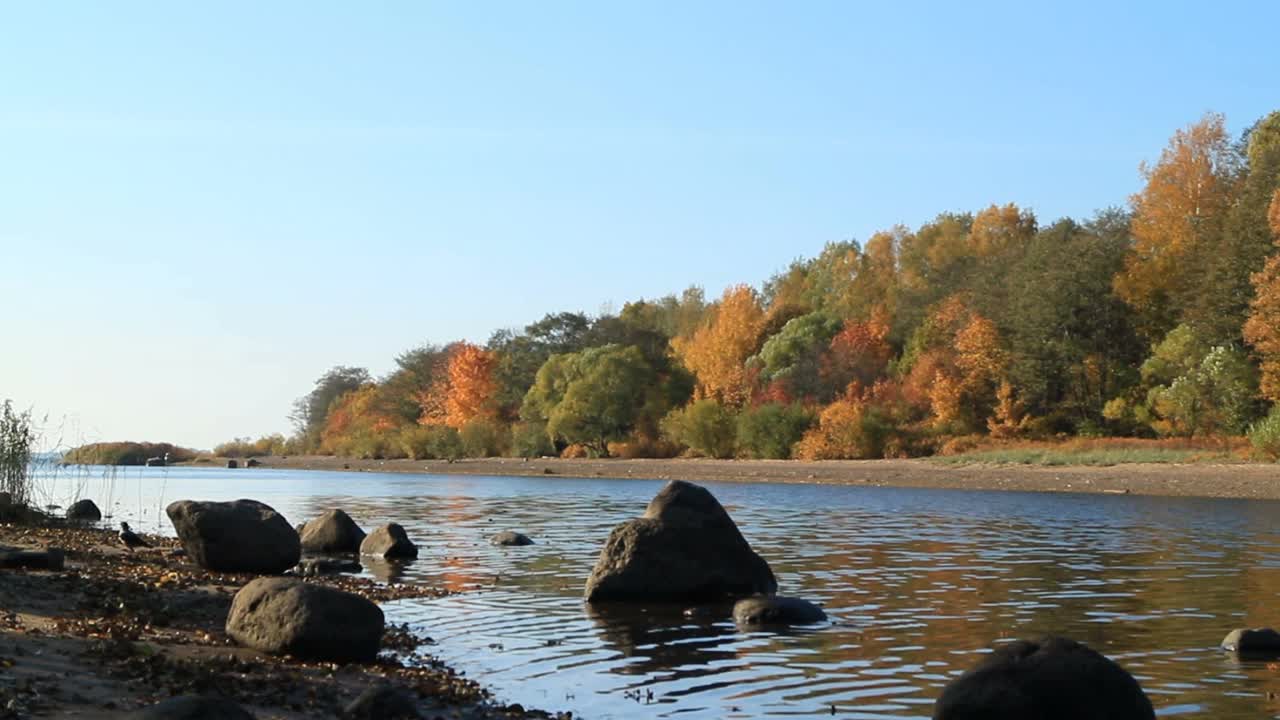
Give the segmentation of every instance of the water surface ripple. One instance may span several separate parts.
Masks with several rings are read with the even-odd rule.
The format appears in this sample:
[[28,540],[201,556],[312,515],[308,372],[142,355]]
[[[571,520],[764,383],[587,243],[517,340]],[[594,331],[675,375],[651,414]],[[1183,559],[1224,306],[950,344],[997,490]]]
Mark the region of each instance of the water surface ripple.
[[[550,478],[506,478],[255,470],[133,469],[47,478],[43,488],[52,501],[64,503],[76,488],[87,497],[106,498],[112,512],[151,531],[172,533],[160,509],[173,499],[261,498],[297,523],[331,507],[342,507],[366,527],[393,520],[404,525],[423,550],[419,560],[401,569],[369,563],[365,571],[386,581],[433,583],[461,592],[443,599],[402,601],[385,606],[390,620],[413,623],[436,642],[428,651],[493,689],[501,699],[592,718],[721,717],[927,718],[941,687],[994,643],[1045,633],[1067,634],[1115,658],[1139,678],[1161,715],[1229,719],[1280,718],[1280,675],[1262,663],[1239,663],[1216,648],[1227,629],[1280,623],[1280,543],[1275,502],[799,485],[708,483],[758,552],[772,564],[782,591],[822,603],[832,620],[825,625],[783,633],[743,632],[721,616],[693,620],[674,608],[588,607],[581,600],[583,584],[608,532],[617,523],[640,514],[662,481]],[[522,548],[493,548],[487,535],[506,528],[528,533],[538,544]]]

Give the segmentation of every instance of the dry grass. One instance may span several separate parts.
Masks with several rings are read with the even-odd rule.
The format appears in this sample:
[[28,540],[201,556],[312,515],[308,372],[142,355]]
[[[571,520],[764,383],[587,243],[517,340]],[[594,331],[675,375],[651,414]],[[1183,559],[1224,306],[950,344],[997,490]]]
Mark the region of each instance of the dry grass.
[[1177,438],[1153,439],[1119,438],[1076,438],[1059,441],[1000,441],[988,439],[975,440],[971,443],[954,443],[956,453],[945,452],[935,459],[940,462],[955,464],[984,463],[1036,465],[1113,465],[1135,463],[1150,463],[1245,462],[1251,459],[1252,450],[1246,438],[1241,437],[1217,438]]

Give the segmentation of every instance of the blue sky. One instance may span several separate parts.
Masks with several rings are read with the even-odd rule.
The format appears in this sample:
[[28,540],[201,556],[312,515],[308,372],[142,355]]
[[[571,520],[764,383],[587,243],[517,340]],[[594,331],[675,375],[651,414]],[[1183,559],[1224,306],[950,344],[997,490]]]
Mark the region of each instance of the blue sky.
[[1171,133],[1210,110],[1224,112],[1234,133],[1280,105],[1280,64],[1274,50],[1280,3],[1075,3],[1047,9],[1035,3],[320,3],[50,3],[0,5],[0,305],[7,315],[0,347],[0,395],[64,423],[71,440],[152,439],[209,447],[229,437],[287,430],[288,405],[334,363],[387,372],[396,353],[426,341],[483,340],[497,327],[521,326],[553,310],[598,310],[700,284],[712,295],[734,282],[760,283],[795,258],[900,223],[916,226],[941,212],[1016,201],[1046,221],[1122,203],[1139,185],[1138,163],[1156,158]]

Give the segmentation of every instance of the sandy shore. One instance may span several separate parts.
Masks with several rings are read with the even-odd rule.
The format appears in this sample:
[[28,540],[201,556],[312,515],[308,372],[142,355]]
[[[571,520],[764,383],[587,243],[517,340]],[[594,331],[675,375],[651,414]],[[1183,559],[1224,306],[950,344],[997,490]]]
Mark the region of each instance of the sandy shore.
[[[385,685],[400,689],[416,700],[422,716],[460,719],[552,717],[544,713],[492,704],[483,689],[423,654],[424,644],[406,629],[389,626],[378,662],[366,664],[309,663],[270,656],[236,646],[223,629],[233,593],[254,576],[208,573],[175,556],[176,540],[149,536],[155,548],[126,553],[110,531],[65,527],[35,527],[0,523],[0,547],[32,549],[55,547],[66,551],[66,568],[60,571],[0,570],[0,718],[51,717],[126,718],[139,708],[175,695],[208,694],[231,698],[260,718],[334,718],[367,687]],[[376,602],[405,597],[443,594],[426,586],[388,586],[351,575],[308,579],[360,594]]]
[[1264,499],[1280,499],[1280,464],[1126,464],[1111,466],[1037,466],[981,464],[955,465],[926,459],[849,461],[799,461],[676,459],[606,459],[602,460],[541,458],[527,460],[494,458],[453,461],[365,460],[319,456],[261,457],[264,467],[306,469],[505,476],[551,476],[574,477],[680,479],[698,482],[713,481],[832,484],[950,489],[1125,494]]

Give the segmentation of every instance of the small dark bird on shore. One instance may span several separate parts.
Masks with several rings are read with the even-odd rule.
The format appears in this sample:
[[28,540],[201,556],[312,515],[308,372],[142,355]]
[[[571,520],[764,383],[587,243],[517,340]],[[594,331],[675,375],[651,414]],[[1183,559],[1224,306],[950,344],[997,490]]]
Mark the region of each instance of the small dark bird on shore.
[[130,552],[136,547],[152,547],[148,543],[130,529],[127,522],[120,522],[121,530],[117,536]]

